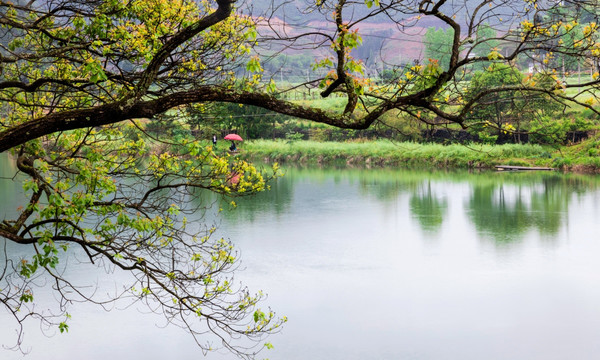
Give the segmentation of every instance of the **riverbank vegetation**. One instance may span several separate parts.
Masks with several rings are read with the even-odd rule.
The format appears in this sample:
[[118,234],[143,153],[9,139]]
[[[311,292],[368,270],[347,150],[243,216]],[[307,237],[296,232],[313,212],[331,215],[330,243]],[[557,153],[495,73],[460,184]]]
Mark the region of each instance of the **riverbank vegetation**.
[[526,164],[547,165],[551,149],[538,145],[521,145],[517,144],[491,145],[482,144],[470,145],[453,144],[449,145],[437,144],[422,144],[407,142],[395,142],[386,140],[362,142],[347,142],[285,141],[256,140],[244,144],[243,150],[249,158],[281,162],[320,163],[344,163],[352,165],[439,167],[480,168],[488,168],[498,164],[522,165]]
[[466,169],[483,168],[493,168],[497,165],[548,167],[564,171],[592,173],[600,173],[600,139],[595,137],[574,145],[557,147],[535,144],[504,144],[500,145],[480,144],[441,144],[433,143],[423,144],[411,142],[395,142],[387,140],[371,141],[332,142],[265,140],[248,141],[243,147],[244,156],[256,160],[271,162],[312,164],[346,164],[352,166],[387,166],[429,168],[462,168]]

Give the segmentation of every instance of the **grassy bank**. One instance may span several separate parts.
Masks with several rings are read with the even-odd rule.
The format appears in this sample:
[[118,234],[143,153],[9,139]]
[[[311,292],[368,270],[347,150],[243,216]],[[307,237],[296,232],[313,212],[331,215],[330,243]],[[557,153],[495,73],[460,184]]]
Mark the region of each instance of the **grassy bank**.
[[552,166],[555,156],[552,149],[538,145],[477,145],[469,146],[456,144],[452,145],[404,143],[391,142],[386,140],[367,142],[329,142],[297,141],[293,142],[262,140],[257,140],[244,143],[244,150],[251,158],[277,162],[322,163],[344,162],[351,165],[408,166],[475,168],[486,168],[501,164],[518,165]]

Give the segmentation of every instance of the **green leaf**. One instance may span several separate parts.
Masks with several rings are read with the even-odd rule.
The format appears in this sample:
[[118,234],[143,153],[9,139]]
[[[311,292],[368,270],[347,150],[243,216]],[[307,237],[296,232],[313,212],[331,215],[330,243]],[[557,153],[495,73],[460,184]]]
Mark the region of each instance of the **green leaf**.
[[253,315],[254,321],[255,323],[260,321],[265,320],[265,313],[260,310],[256,310]]
[[33,302],[33,295],[29,292],[24,292],[20,297],[20,301],[27,303],[29,302]]
[[257,29],[251,28],[245,34],[245,38],[250,41],[254,41],[257,38],[258,34],[256,30]]
[[250,60],[247,64],[246,69],[249,71],[255,73],[264,71],[260,63],[260,61],[258,57],[254,57],[250,59]]
[[275,93],[277,90],[276,84],[272,78],[268,86],[267,87],[267,92],[271,93]]
[[91,62],[86,65],[85,65],[84,69],[86,72],[90,77],[90,82],[95,83],[102,81],[106,81],[108,78],[102,67],[96,62]]
[[61,322],[58,327],[59,327],[60,333],[68,332],[69,327],[65,322]]
[[496,50],[492,50],[487,56],[488,59],[491,60],[495,60],[503,58],[503,56]]

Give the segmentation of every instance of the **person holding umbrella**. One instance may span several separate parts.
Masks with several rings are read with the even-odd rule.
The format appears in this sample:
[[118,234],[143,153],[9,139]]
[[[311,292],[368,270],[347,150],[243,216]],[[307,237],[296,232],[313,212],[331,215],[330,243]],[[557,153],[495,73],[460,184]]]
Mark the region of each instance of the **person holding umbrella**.
[[243,141],[243,139],[237,134],[229,134],[225,136],[224,139],[227,140],[231,141],[231,145],[228,149],[232,152],[236,152],[237,150],[237,148],[234,141]]

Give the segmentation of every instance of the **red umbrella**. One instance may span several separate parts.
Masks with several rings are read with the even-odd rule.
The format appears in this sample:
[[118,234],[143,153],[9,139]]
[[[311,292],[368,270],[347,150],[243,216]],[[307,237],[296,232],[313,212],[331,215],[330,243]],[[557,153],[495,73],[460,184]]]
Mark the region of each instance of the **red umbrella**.
[[225,140],[238,141],[243,141],[243,139],[237,134],[229,134],[224,137]]

